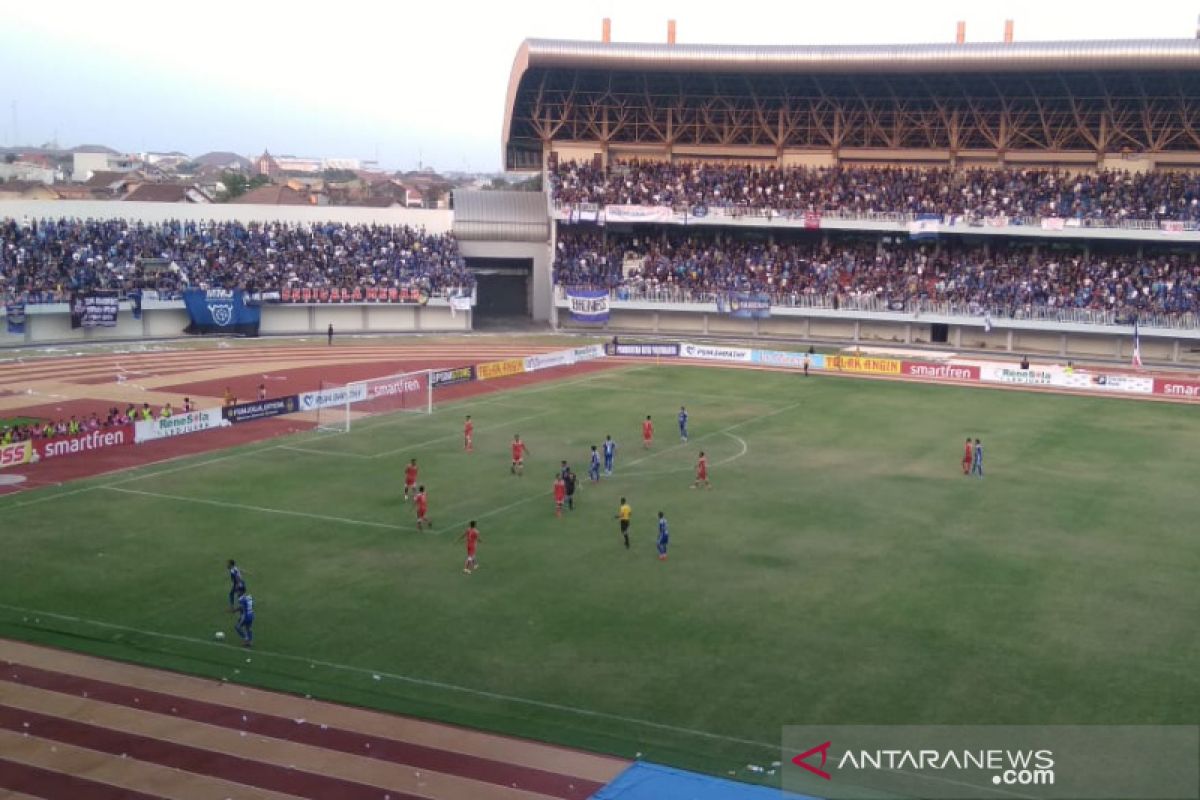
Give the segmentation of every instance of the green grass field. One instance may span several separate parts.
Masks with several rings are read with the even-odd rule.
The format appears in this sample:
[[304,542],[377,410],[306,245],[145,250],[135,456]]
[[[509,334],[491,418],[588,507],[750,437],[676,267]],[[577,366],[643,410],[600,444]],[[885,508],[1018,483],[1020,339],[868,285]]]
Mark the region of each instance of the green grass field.
[[[644,366],[438,406],[433,416],[400,415],[360,421],[350,434],[273,441],[1,501],[0,634],[156,665],[725,774],[777,758],[781,725],[810,723],[1194,723],[1200,716],[1200,538],[1196,530],[1195,468],[1200,432],[1192,407],[703,368]],[[556,520],[549,490],[559,459],[567,457],[583,476],[588,447],[610,432],[621,445],[614,478],[581,484],[576,511]],[[232,556],[243,566],[258,607],[256,651],[213,642],[214,631],[231,629],[224,561]],[[435,531],[416,534],[411,510],[399,500],[403,463],[418,457]],[[959,468],[961,442],[970,433],[986,443],[986,480],[964,479]],[[482,532],[479,573],[464,576],[458,533],[474,517]],[[519,431],[532,450],[524,478],[508,474],[508,441]],[[624,550],[613,515],[622,494],[634,508],[633,549]],[[670,561],[655,559],[654,517],[661,508],[672,524]],[[688,489],[699,449],[709,451],[714,490]],[[673,416],[683,402],[692,414],[692,443],[680,446]],[[462,453],[459,433],[465,412],[477,422],[476,453]],[[654,449],[642,450],[638,425],[647,412],[658,422]]]

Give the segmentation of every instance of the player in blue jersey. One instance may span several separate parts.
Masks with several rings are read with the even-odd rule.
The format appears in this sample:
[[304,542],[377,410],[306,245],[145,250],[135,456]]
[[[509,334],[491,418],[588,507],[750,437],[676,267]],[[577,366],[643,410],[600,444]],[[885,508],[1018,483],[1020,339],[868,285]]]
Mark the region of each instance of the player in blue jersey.
[[976,438],[974,444],[974,451],[971,472],[972,475],[977,475],[981,480],[984,476],[983,471],[983,447],[980,440]]
[[593,445],[591,447],[590,460],[588,470],[589,479],[593,482],[598,482],[600,478],[600,457],[598,451],[597,446]]
[[253,635],[252,627],[254,620],[254,601],[251,595],[247,593],[241,593],[238,598],[237,602],[239,613],[239,619],[235,626],[235,630],[243,642],[244,647],[252,647]]
[[602,446],[604,461],[605,474],[611,476],[613,473],[613,466],[615,457],[616,443],[611,439],[611,435],[607,435],[605,440]]
[[228,572],[231,582],[231,587],[228,596],[229,610],[234,613],[237,609],[235,604],[237,596],[246,592],[246,585],[242,574],[240,570],[233,559],[229,559],[227,563]]
[[685,444],[688,440],[688,430],[687,428],[689,416],[685,407],[681,406],[678,416],[678,423],[681,440]]
[[658,515],[658,537],[657,542],[658,556],[659,560],[666,560],[669,541],[669,536],[668,525],[663,512],[659,510]]

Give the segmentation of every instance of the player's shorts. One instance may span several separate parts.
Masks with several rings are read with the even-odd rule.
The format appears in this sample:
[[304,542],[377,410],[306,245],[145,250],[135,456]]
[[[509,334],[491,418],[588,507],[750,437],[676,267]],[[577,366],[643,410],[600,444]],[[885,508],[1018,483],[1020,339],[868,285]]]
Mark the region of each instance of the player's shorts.
[[427,509],[418,509],[417,514],[417,520],[425,520],[427,513]]
[[707,470],[701,470],[697,472],[697,480],[707,480]]
[[629,520],[620,520],[620,529],[622,533],[627,532],[629,528],[630,522]]
[[513,466],[523,466],[523,459],[515,459],[511,462]]
[[405,481],[405,488],[408,489],[415,487],[415,481]]
[[473,559],[476,553],[476,548],[472,546],[467,548],[467,556]]

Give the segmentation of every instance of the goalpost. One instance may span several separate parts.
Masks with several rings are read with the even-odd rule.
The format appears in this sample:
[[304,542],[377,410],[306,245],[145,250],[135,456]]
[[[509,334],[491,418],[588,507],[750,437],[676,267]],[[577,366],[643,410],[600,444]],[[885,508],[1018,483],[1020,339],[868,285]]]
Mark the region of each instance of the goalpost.
[[370,417],[395,413],[408,413],[431,414],[433,409],[432,394],[432,370],[420,370],[347,383],[322,382],[318,397],[317,430],[331,432],[347,432],[351,430],[352,423]]

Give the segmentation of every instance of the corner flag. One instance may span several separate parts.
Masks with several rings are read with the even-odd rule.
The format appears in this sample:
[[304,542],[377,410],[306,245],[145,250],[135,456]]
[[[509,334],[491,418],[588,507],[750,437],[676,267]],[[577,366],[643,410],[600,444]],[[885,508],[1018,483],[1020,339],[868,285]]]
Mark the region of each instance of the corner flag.
[[1138,368],[1142,368],[1142,360],[1140,352],[1140,335],[1138,322],[1135,318],[1134,325],[1132,361],[1132,366]]

